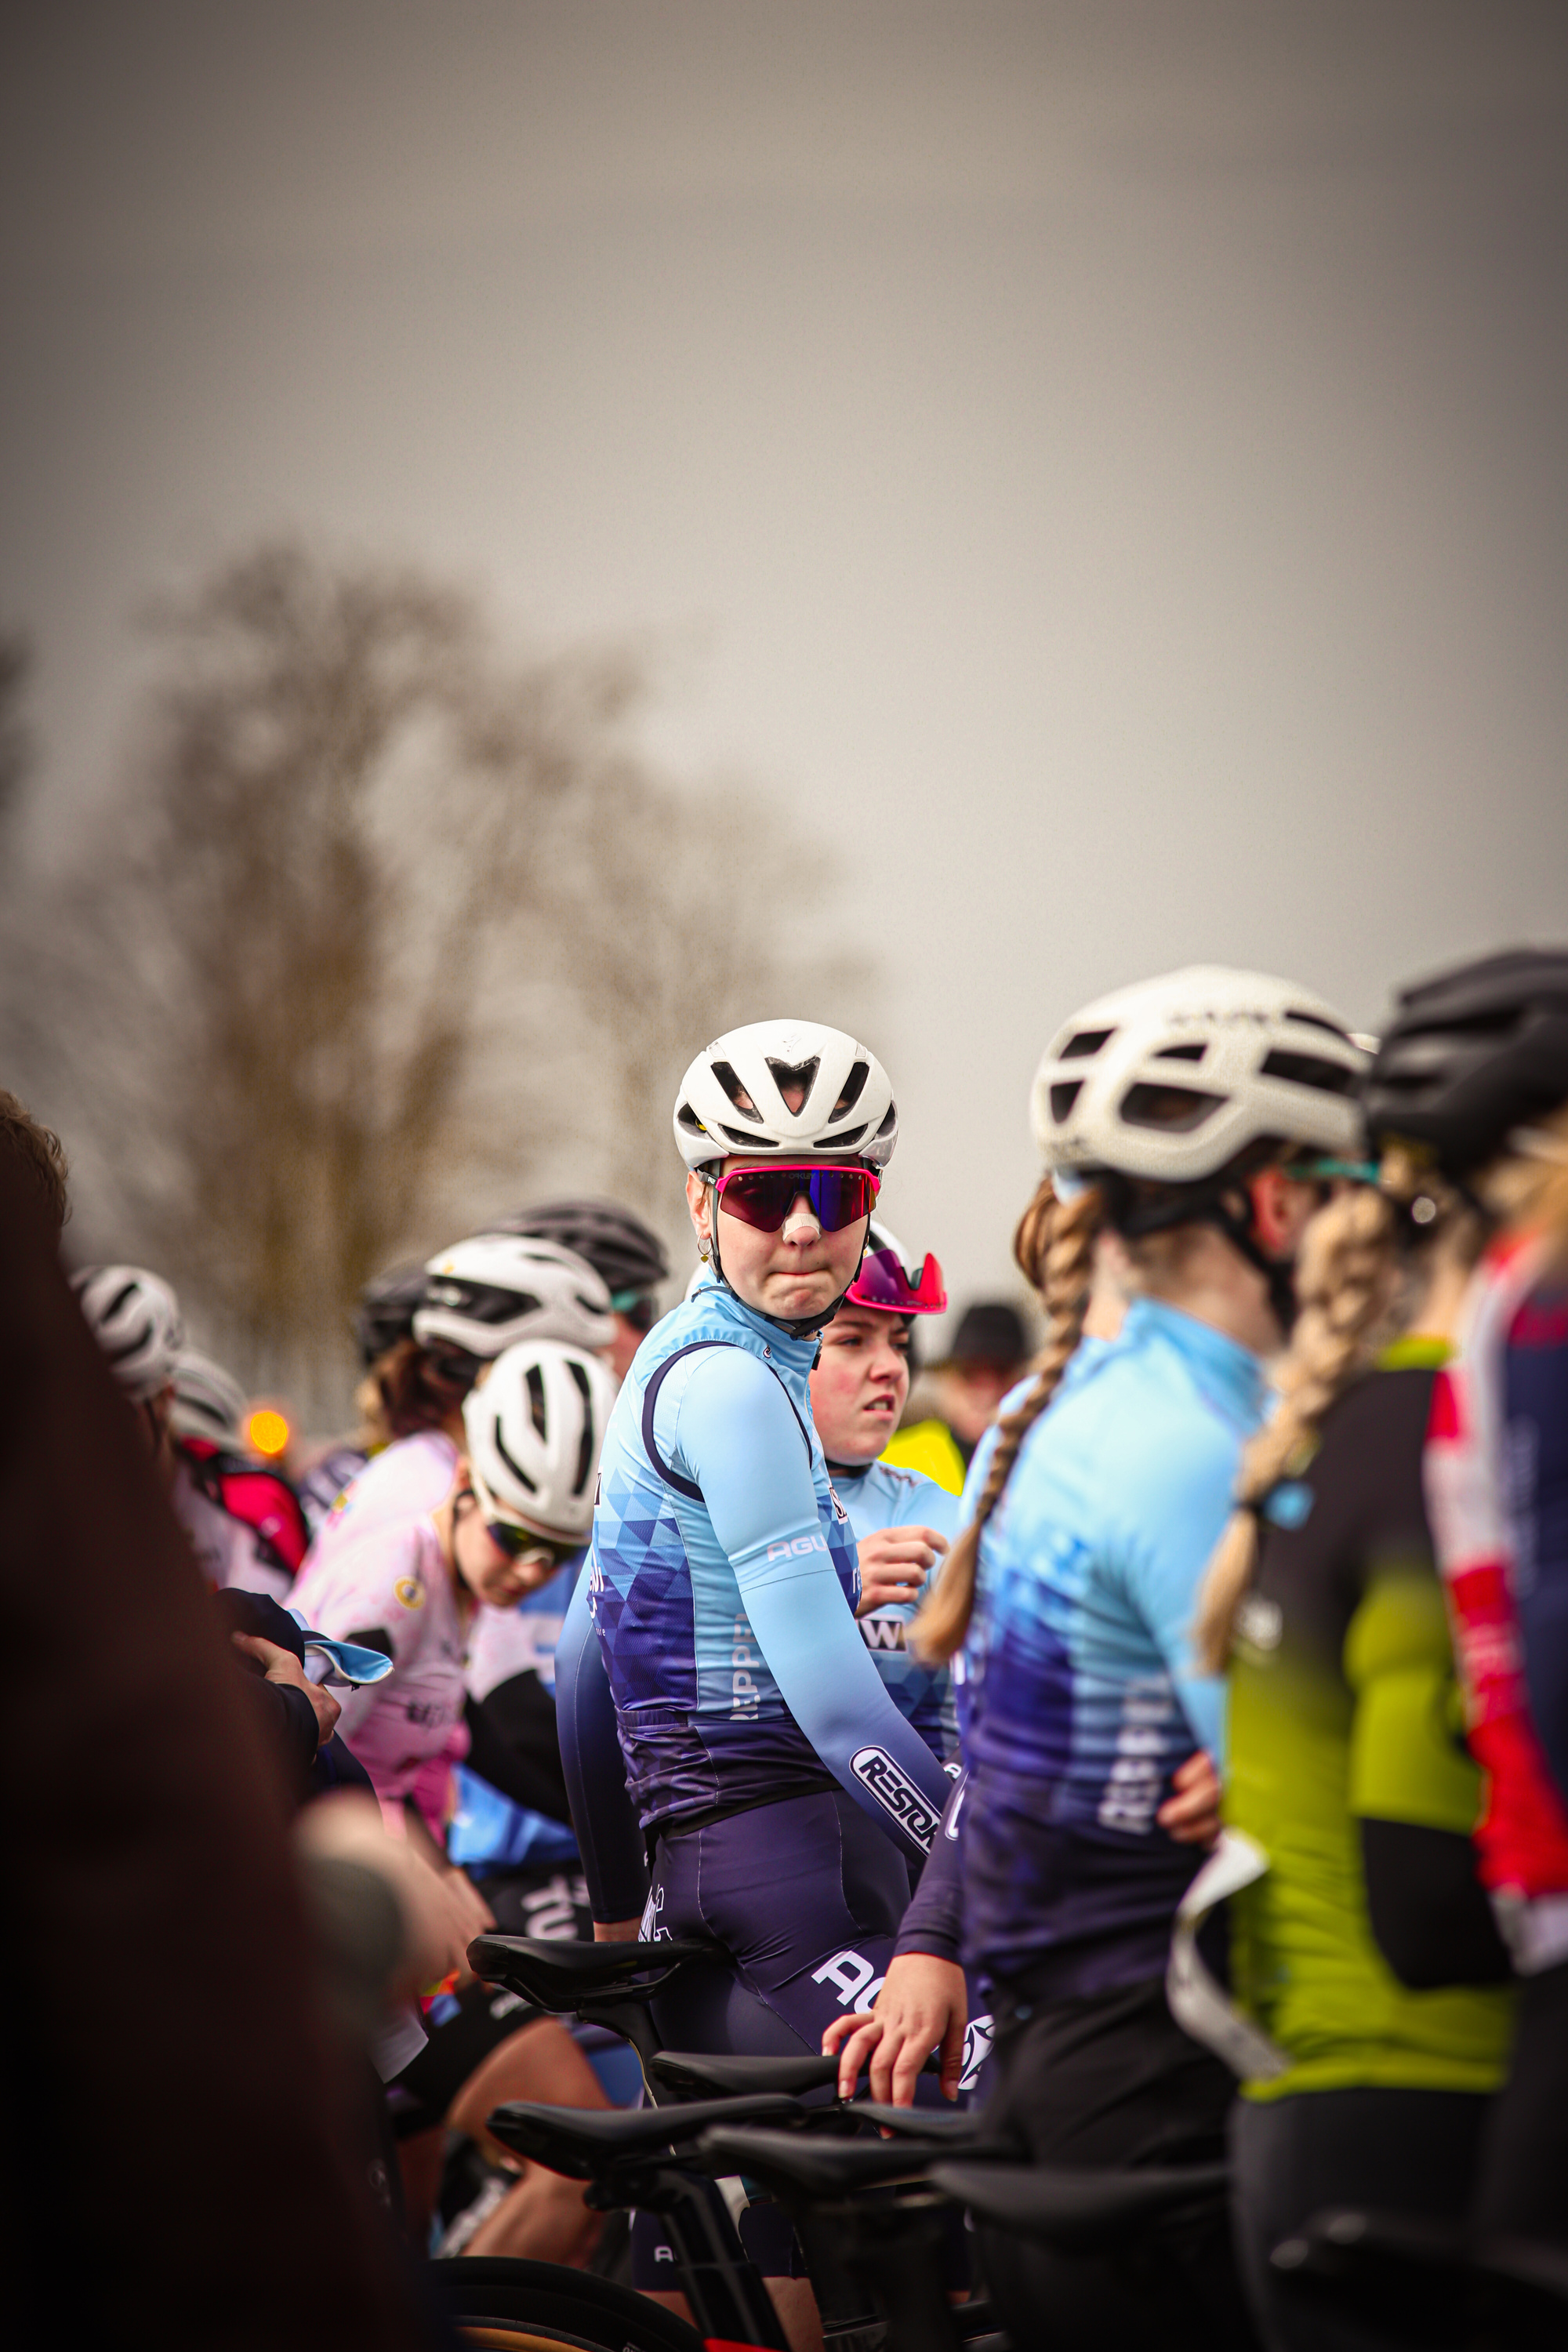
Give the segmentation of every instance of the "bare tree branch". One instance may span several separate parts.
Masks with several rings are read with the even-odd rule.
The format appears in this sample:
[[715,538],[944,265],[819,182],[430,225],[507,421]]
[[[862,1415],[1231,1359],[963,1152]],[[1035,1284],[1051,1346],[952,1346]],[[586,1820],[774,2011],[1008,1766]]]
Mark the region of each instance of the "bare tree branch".
[[539,1164],[567,1149],[586,1189],[613,1190],[668,1230],[679,1196],[669,1178],[668,1108],[684,1060],[731,1021],[823,1003],[824,960],[815,956],[809,1003],[795,995],[804,973],[779,943],[819,914],[828,878],[739,791],[698,794],[656,773],[632,740],[647,681],[624,647],[550,660],[503,659],[470,598],[405,570],[331,567],[296,544],[265,546],[152,616],[166,666],[141,754],[64,881],[35,891],[8,993],[9,1049],[94,1171],[89,1228],[163,1268],[251,1383],[283,1388],[314,1418],[342,1412],[351,1378],[346,1315],[368,1275],[399,1253],[437,1246],[469,1217],[525,1192]]

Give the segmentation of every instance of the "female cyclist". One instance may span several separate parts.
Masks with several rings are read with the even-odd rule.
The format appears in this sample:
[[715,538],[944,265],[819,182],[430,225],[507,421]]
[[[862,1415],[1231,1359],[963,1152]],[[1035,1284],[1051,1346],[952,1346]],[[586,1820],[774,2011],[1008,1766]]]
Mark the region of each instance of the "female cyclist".
[[1368,1118],[1407,1138],[1498,1222],[1466,1303],[1458,1358],[1438,1377],[1426,1456],[1426,1484],[1465,1690],[1469,1744],[1487,1779],[1487,1806],[1477,1832],[1481,1872],[1521,1980],[1517,2036],[1509,2079],[1488,2120],[1471,2222],[1475,2236],[1568,2242],[1568,951],[1515,951],[1466,965],[1404,992],[1384,1047]]
[[[416,1802],[437,1847],[443,1847],[449,1805],[450,1759],[466,1748],[467,1650],[483,1608],[504,1610],[552,1578],[564,1559],[579,1552],[591,1518],[595,1459],[614,1391],[608,1372],[594,1354],[535,1339],[513,1345],[497,1358],[463,1404],[464,1444],[445,1497],[431,1515],[348,1538],[306,1567],[293,1599],[313,1625],[393,1656],[393,1675],[346,1705],[341,1727],[395,1826],[406,1803]],[[606,2105],[593,2072],[558,2022],[519,2016],[516,2005],[474,1988],[431,2011],[432,2040],[391,2087],[411,2207],[427,2207],[440,2163],[442,2123],[453,2116],[477,2136],[488,2108],[468,2113],[462,2086],[482,2065],[490,2105],[509,2096],[581,2105]],[[468,2251],[575,2259],[588,2242],[580,2193],[531,2168],[515,2196],[484,2224]]]
[[[967,1490],[973,1515],[916,1626],[917,1647],[946,1658],[969,1638],[968,1780],[913,1904],[875,2019],[847,2036],[840,2080],[872,2054],[873,2085],[907,2097],[921,2059],[939,2041],[951,2067],[963,2001],[955,1917],[966,1957],[993,1982],[997,2027],[987,2118],[1041,2162],[1066,2166],[1184,2163],[1220,2153],[1232,2080],[1169,2016],[1163,1982],[1173,1921],[1212,1811],[1212,1776],[1198,1757],[1220,1748],[1219,1687],[1190,1654],[1189,1631],[1199,1576],[1226,1519],[1239,1454],[1262,1409],[1262,1358],[1278,1350],[1293,1310],[1289,1261],[1323,1185],[1305,1153],[1354,1151],[1360,1132],[1351,1095],[1365,1060],[1331,1009],[1303,989],[1261,975],[1201,967],[1120,992],[1084,1009],[1053,1041],[1034,1083],[1034,1125],[1049,1172],[1018,1230],[1017,1258],[1040,1291],[1049,1327],[1040,1369],[977,1452]],[[1247,2342],[1222,2212],[1215,2211],[1131,2276],[1101,2257],[1056,2257],[987,2240],[987,2271],[1024,2336],[1047,2305],[1063,2327],[1213,2343]],[[1138,1290],[1118,1337],[1073,1363],[1089,1297],[1094,1234],[1106,1223],[1121,1235]]]
[[1481,1778],[1462,1743],[1453,1653],[1422,1491],[1422,1445],[1484,1225],[1473,1201],[1402,1143],[1386,1144],[1390,1069],[1405,1051],[1398,1034],[1385,1040],[1369,1082],[1375,1144],[1385,1144],[1379,1190],[1359,1183],[1321,1211],[1304,1236],[1297,1286],[1302,1311],[1276,1377],[1280,1406],[1243,1456],[1240,1504],[1204,1585],[1198,1638],[1210,1665],[1229,1668],[1226,1822],[1254,1842],[1262,1872],[1230,1898],[1231,1984],[1265,2041],[1236,2058],[1245,2081],[1231,2124],[1236,2231],[1250,2301],[1268,2341],[1308,2352],[1367,2342],[1295,2302],[1272,2251],[1323,2209],[1361,2206],[1460,2225],[1469,2203],[1489,2101],[1502,2081],[1512,2020],[1508,1962],[1480,1887],[1470,1838],[1480,1811]]
[[673,1122],[706,1281],[644,1340],[616,1402],[605,1443],[591,1561],[591,1600],[632,1790],[654,1858],[646,1932],[707,1936],[726,1947],[748,2000],[682,2024],[708,2049],[816,2050],[829,2016],[867,1998],[881,1975],[908,1894],[907,1860],[929,1850],[948,1784],[936,1758],[889,1697],[854,1622],[858,1580],[854,1540],[811,1419],[808,1379],[818,1344],[860,1272],[868,1220],[898,1125],[889,1083],[875,1057],[846,1034],[820,1024],[769,1021],[726,1034],[696,1057],[682,1081]]
[[873,1219],[861,1267],[834,1320],[824,1331],[809,1385],[813,1418],[836,1490],[844,1503],[857,1548],[861,1590],[856,1613],[863,1637],[894,1702],[943,1764],[956,1758],[958,1742],[951,1670],[921,1663],[908,1649],[907,1634],[925,1582],[958,1529],[959,1497],[917,1470],[894,1467],[879,1458],[899,1423],[909,1391],[914,1319],[946,1310],[946,1294],[940,1264],[928,1254],[915,1268],[888,1228]]

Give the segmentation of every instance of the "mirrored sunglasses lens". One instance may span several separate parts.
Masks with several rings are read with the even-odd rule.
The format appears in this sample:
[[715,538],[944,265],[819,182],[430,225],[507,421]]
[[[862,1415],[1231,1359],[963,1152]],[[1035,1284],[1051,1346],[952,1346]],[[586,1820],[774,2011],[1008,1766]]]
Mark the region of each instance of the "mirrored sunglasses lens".
[[807,1183],[814,1207],[825,1231],[838,1231],[868,1214],[876,1195],[872,1179],[863,1170],[826,1170],[814,1173]]
[[774,1233],[782,1227],[799,1181],[780,1171],[742,1171],[723,1181],[719,1195],[720,1206],[725,1213],[757,1230]]

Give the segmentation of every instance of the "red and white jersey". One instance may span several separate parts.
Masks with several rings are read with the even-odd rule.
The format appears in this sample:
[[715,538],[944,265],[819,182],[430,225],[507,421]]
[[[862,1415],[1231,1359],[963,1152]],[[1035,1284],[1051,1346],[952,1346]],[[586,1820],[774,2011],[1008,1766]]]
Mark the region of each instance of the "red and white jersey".
[[1568,1956],[1568,1812],[1557,1792],[1530,1707],[1517,1602],[1516,1569],[1508,1507],[1504,1396],[1505,1356],[1510,1336],[1540,1276],[1543,1251],[1532,1238],[1512,1236],[1488,1250],[1473,1280],[1458,1358],[1436,1376],[1424,1459],[1426,1498],[1447,1591],[1456,1651],[1465,1693],[1468,1745],[1486,1776],[1483,1815],[1476,1832],[1480,1876],[1498,1903],[1500,1921],[1521,1969],[1528,1974]]
[[265,1594],[282,1603],[289,1600],[294,1576],[253,1527],[227,1511],[197,1486],[186,1460],[180,1458],[170,1488],[170,1502],[190,1541],[207,1585],[214,1590],[234,1588]]
[[325,1557],[311,1553],[290,1600],[310,1627],[341,1639],[381,1628],[388,1638],[395,1671],[382,1682],[346,1693],[338,1730],[368,1771],[383,1803],[397,1804],[411,1794],[437,1822],[442,1809],[429,1801],[445,1764],[467,1753],[468,1737],[463,1722],[467,1638],[451,1575],[434,1526],[427,1517],[378,1529],[336,1545]]
[[337,1497],[314,1538],[307,1568],[334,1553],[342,1545],[384,1528],[427,1517],[447,1499],[452,1486],[459,1450],[443,1432],[431,1429],[395,1441],[372,1458]]

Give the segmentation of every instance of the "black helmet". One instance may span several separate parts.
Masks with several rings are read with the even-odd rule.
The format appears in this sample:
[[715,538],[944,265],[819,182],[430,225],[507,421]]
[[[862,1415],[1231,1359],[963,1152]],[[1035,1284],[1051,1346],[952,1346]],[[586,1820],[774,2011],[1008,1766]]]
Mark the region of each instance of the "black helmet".
[[412,1317],[424,1297],[426,1277],[423,1260],[396,1265],[373,1278],[364,1287],[350,1322],[367,1367],[401,1339],[412,1336]]
[[487,1231],[554,1242],[586,1260],[603,1278],[618,1310],[623,1311],[633,1297],[648,1292],[669,1275],[668,1255],[657,1236],[632,1213],[614,1203],[593,1200],[566,1200],[521,1210],[491,1222]]
[[1465,964],[1403,991],[1366,1083],[1363,1108],[1374,1147],[1400,1139],[1428,1148],[1446,1174],[1458,1180],[1501,1150],[1511,1129],[1537,1119],[1568,1100],[1568,950],[1519,950]]

